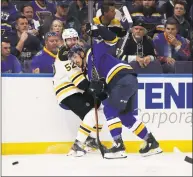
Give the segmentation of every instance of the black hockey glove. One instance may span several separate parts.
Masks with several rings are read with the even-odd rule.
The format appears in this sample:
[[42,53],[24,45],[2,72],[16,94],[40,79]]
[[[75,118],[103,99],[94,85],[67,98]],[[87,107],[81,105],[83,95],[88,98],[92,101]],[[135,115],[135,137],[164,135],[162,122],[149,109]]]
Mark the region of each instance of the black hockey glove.
[[90,23],[86,23],[86,32],[89,36],[94,37],[98,37],[99,35],[98,29],[96,25],[91,25]]
[[99,100],[102,101],[108,98],[108,93],[106,92],[101,92],[100,94],[96,95]]
[[101,79],[99,80],[91,80],[90,83],[88,90],[93,96],[97,97],[97,95],[99,95],[103,92],[105,92],[106,84],[104,80],[105,79]]

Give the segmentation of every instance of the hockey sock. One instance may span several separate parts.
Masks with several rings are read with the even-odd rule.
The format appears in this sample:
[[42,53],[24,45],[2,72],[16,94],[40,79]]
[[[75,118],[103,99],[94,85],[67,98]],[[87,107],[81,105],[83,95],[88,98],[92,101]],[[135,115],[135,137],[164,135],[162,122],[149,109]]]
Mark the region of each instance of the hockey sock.
[[112,118],[107,120],[108,127],[110,131],[112,138],[115,140],[119,139],[121,137],[122,129],[122,125],[121,121],[117,116],[116,118]]
[[95,109],[91,109],[85,116],[82,122],[81,123],[80,127],[77,134],[77,138],[76,139],[82,143],[84,143],[89,135],[90,135],[90,133],[95,131],[96,130],[92,127],[94,127],[96,123],[95,118]]
[[118,115],[119,111],[113,107],[105,100],[106,101],[103,101],[104,108],[102,109],[104,109],[104,113],[107,121],[108,127],[110,131],[110,133],[113,139],[116,140],[120,138],[121,137],[122,129],[122,125],[121,121],[118,117]]
[[121,120],[123,125],[129,129],[137,136],[141,139],[146,140],[148,135],[148,131],[146,126],[145,125],[142,121],[136,119],[132,113],[128,113],[126,114],[122,114],[119,116]]

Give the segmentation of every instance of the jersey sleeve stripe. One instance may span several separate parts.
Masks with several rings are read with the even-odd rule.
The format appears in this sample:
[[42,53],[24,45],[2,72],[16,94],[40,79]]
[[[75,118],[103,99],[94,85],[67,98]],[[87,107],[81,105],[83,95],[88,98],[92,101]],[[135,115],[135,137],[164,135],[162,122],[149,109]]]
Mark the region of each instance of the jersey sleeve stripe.
[[70,77],[70,78],[73,83],[73,80],[81,74],[83,73],[80,71],[77,72]]
[[123,66],[118,66],[118,67],[113,70],[115,71],[111,71],[113,72],[108,76],[107,81],[107,85],[112,79],[120,70],[125,69],[134,69],[130,66],[126,66],[122,65]]
[[85,78],[83,74],[81,75],[73,81],[74,85],[77,86],[84,80],[85,80]]
[[82,73],[80,73],[76,75],[72,80],[73,83],[79,76],[83,75],[83,73]]
[[119,40],[117,36],[116,37],[116,38],[111,41],[105,40],[103,41],[106,43],[112,44],[116,44],[118,40]]

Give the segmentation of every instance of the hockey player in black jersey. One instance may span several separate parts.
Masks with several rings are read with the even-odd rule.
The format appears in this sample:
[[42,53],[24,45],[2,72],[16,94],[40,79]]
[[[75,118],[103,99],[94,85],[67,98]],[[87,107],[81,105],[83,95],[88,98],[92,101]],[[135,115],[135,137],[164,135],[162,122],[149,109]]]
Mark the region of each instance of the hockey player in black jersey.
[[[85,147],[86,145],[86,149],[93,148],[98,149],[98,145],[96,141],[96,129],[95,124],[96,124],[94,115],[94,100],[91,94],[90,94],[85,90],[88,88],[89,82],[84,75],[81,69],[76,66],[69,60],[67,56],[68,52],[72,46],[78,43],[78,33],[72,28],[68,28],[70,29],[65,29],[62,35],[64,41],[65,41],[64,45],[60,49],[57,55],[56,59],[54,63],[54,69],[55,71],[53,79],[54,87],[55,92],[58,103],[62,108],[70,110],[76,114],[82,121],[74,144],[73,145],[71,150],[68,155],[81,156],[86,155]],[[99,123],[99,130],[103,129],[102,128],[102,123]],[[99,110],[99,116],[103,113]],[[98,103],[100,106],[100,100]]]

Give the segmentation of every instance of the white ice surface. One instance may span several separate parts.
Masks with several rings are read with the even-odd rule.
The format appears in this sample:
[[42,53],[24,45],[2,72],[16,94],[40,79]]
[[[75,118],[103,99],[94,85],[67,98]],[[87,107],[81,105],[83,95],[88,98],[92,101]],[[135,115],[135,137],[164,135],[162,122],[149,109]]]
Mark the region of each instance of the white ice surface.
[[[191,153],[187,154],[183,153],[164,153],[156,155],[149,157],[142,157],[138,154],[128,154],[128,157],[126,159],[112,160],[103,159],[98,152],[90,153],[83,157],[68,157],[64,155],[57,155],[53,154],[45,155],[34,155],[12,156],[2,156],[2,176],[159,176],[167,176],[165,175],[174,176],[192,176],[192,164],[188,163],[184,161],[185,156],[188,155],[192,157]],[[20,163],[16,165],[11,165],[14,161],[18,161]]]

